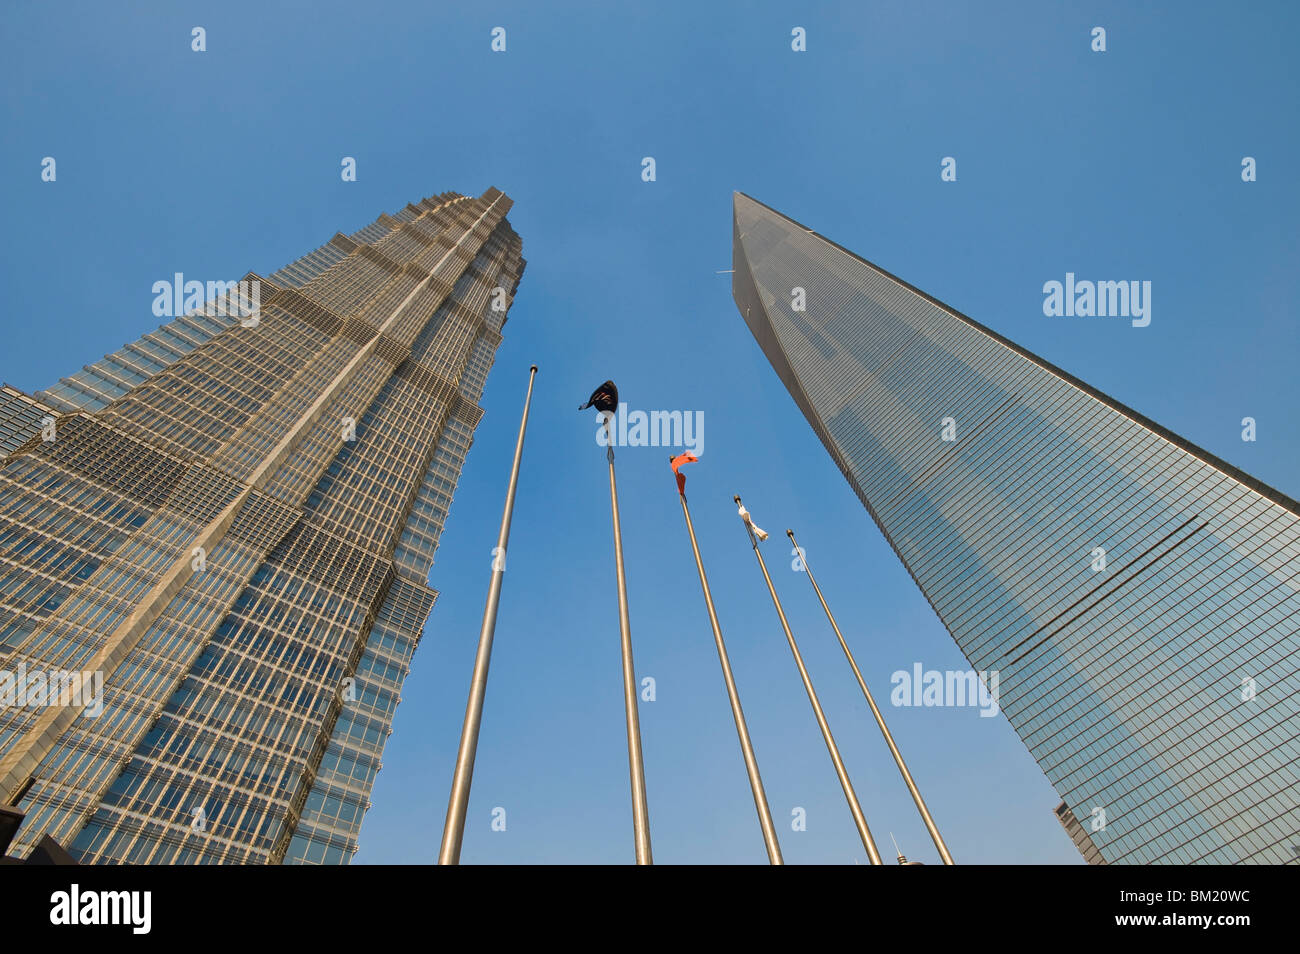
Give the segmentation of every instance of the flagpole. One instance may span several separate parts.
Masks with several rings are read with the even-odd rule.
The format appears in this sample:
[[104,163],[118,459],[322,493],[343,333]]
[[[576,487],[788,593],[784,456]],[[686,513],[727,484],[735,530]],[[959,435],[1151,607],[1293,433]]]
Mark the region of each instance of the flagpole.
[[913,779],[873,697],[822,593],[816,582],[803,551],[799,549],[792,530],[788,529],[787,534],[799,554],[800,561],[830,622],[861,689],[916,805],[945,865],[955,865],[954,861]]
[[[882,865],[882,861],[825,716],[761,553],[750,522],[745,519],[744,524],[797,666],[804,686],[851,812],[855,824],[871,864]],[[732,498],[741,507],[741,498],[737,495]]]
[[439,865],[455,865],[459,862],[487,682],[494,632],[506,562],[505,557],[535,376],[539,368],[534,363],[530,369],[530,376],[522,414],[493,565],[493,571],[483,617],[454,773],[439,856]]
[[717,650],[751,788],[770,864],[777,865],[784,864],[773,821],[735,682],[698,545],[684,490],[679,494]]
[[632,799],[636,864],[641,865],[653,865],[638,709],[637,687],[633,659],[625,574],[614,462],[613,439],[611,428],[612,412],[606,412],[605,420],[613,528],[621,639],[621,648],[629,766]]

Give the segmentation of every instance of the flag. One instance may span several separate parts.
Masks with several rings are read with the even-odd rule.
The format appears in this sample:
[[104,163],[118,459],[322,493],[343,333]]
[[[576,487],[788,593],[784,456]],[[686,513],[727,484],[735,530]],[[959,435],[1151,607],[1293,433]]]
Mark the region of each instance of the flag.
[[680,472],[679,468],[686,463],[698,462],[698,457],[688,452],[679,455],[671,460],[670,465],[676,477],[679,493],[684,496],[684,492],[686,477]]
[[753,522],[750,514],[743,504],[739,504],[738,512],[743,521],[749,526],[759,541],[765,541],[768,537],[768,533],[761,529]]
[[598,411],[613,413],[617,411],[618,403],[618,389],[612,380],[608,380],[593,391],[587,402],[583,405],[579,406],[578,410],[584,410],[589,407],[595,407]]

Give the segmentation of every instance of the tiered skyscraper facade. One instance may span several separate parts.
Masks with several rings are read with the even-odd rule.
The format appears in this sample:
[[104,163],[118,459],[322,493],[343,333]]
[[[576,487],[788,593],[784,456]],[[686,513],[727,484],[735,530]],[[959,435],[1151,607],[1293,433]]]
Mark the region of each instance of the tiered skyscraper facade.
[[1000,706],[1066,804],[1056,812],[1088,858],[1087,838],[1106,863],[1296,863],[1300,849],[1300,505],[945,305],[746,195],[734,200],[734,298],[749,327],[787,389],[974,669],[999,672]]
[[512,200],[494,188],[475,198],[445,192],[331,241],[260,282],[257,313],[211,304],[183,315],[40,394],[0,390],[0,673],[102,672],[102,712],[52,704],[0,707],[0,801],[27,812],[13,850],[23,855],[47,832],[85,863],[345,863],[351,859],[405,675],[437,593],[427,584],[434,553],[481,410],[478,404],[524,265],[520,240],[505,218]]

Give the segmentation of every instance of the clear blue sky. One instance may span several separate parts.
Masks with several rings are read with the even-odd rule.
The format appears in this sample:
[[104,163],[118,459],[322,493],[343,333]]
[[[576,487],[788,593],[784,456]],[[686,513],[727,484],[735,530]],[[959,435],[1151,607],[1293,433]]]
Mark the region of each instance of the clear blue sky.
[[[759,523],[777,532],[766,553],[873,830],[887,856],[891,830],[909,856],[934,864],[935,854],[803,575],[792,573],[779,531],[794,527],[878,698],[887,698],[895,669],[965,669],[965,662],[767,365],[730,299],[731,193],[739,189],[800,220],[1292,496],[1300,495],[1296,304],[1300,299],[1297,12],[1295,4],[564,3],[264,2],[13,3],[3,13],[3,343],[0,378],[32,391],[154,327],[151,284],[178,271],[210,279],[269,272],[329,239],[432,192],[507,190],[528,265],[485,396],[485,410],[431,577],[442,594],[408,679],[356,861],[423,862],[435,859],[528,364],[540,364],[463,855],[465,862],[629,862],[632,846],[606,476],[589,417],[574,409],[607,376],[634,408],[703,410],[706,444],[687,489],[787,862],[866,861],[730,497],[739,491]],[[637,673],[657,679],[657,701],[640,706],[656,861],[761,863],[765,857],[664,450],[623,450],[619,470]],[[1080,862],[1051,813],[1058,799],[1004,717],[980,719],[974,709],[888,709],[886,714],[958,862]],[[1152,281],[1152,324],[1044,317],[1041,287],[1069,271],[1093,278]],[[941,157],[958,159],[958,182],[940,182]],[[41,157],[57,158],[57,183],[40,182]],[[341,157],[357,158],[358,182],[340,181]],[[1241,157],[1258,159],[1258,182],[1241,182]],[[191,27],[207,29],[207,53],[190,51]],[[807,29],[807,53],[790,51],[791,27]],[[1258,442],[1240,440],[1242,417],[1257,418]],[[1109,51],[1092,53],[1089,33],[1105,26]],[[656,157],[657,182],[641,181],[641,157]],[[507,52],[489,50],[494,26],[507,28]],[[807,832],[789,830],[794,806],[807,809]],[[489,830],[493,807],[507,809],[507,831]]]

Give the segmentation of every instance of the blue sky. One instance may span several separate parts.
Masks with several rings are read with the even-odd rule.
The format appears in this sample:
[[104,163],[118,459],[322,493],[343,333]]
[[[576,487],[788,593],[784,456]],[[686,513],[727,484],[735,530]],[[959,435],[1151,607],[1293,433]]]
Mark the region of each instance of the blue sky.
[[[506,190],[528,265],[483,402],[485,410],[431,577],[442,594],[413,665],[362,835],[358,863],[425,862],[435,859],[528,365],[539,365],[463,856],[465,863],[629,862],[632,844],[606,475],[590,417],[573,409],[608,376],[633,408],[704,411],[705,454],[688,479],[692,511],[787,862],[866,862],[730,495],[737,492],[769,531],[793,526],[878,699],[887,699],[895,669],[965,669],[965,662],[767,365],[730,298],[731,193],[740,189],[812,227],[1286,493],[1300,496],[1296,304],[1300,291],[1296,7],[1291,4],[836,4],[56,3],[22,2],[5,10],[0,194],[6,223],[1,379],[35,391],[153,327],[151,284],[178,271],[211,279],[270,272],[330,238],[436,191]],[[763,847],[664,449],[621,450],[619,470],[636,671],[656,678],[657,701],[640,705],[656,861],[762,863]],[[1007,722],[964,708],[886,708],[886,715],[958,863],[1080,863],[1051,813],[1059,800]],[[910,858],[938,860],[811,591],[775,534],[766,555],[873,831],[887,858],[891,831]],[[1044,317],[1042,285],[1071,271],[1082,278],[1151,280],[1152,323]],[[357,158],[358,182],[340,181],[341,157]],[[207,53],[190,51],[191,27],[207,29]],[[957,158],[958,181],[940,182],[942,157]],[[1258,182],[1241,181],[1241,157],[1257,158]],[[1091,52],[1090,30],[1106,27],[1108,52]],[[43,156],[57,158],[57,182],[40,181]],[[1242,417],[1258,420],[1258,441],[1241,441]],[[506,27],[507,52],[489,50],[494,26]],[[792,27],[807,29],[807,52],[790,50]],[[642,157],[656,158],[657,182],[641,181]],[[806,809],[807,831],[790,831],[792,808]],[[507,831],[489,830],[496,806],[507,809]]]

